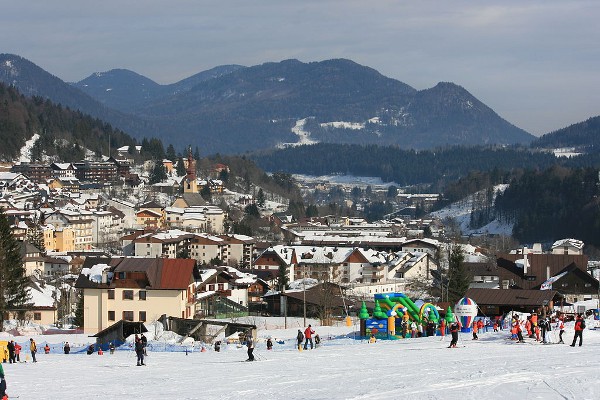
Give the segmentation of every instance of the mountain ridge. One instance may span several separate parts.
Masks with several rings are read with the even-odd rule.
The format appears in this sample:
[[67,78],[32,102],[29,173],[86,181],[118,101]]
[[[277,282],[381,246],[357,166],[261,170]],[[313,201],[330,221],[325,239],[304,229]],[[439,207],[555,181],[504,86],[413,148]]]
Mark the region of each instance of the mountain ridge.
[[[22,68],[18,79],[14,79],[6,62],[6,55],[0,55],[0,79],[15,85],[27,94],[40,95],[103,119],[117,127],[136,136],[167,136],[178,146],[201,145],[205,152],[237,153],[275,147],[297,141],[298,137],[292,130],[301,119],[307,121],[304,128],[314,142],[392,145],[404,148],[424,149],[450,145],[510,144],[531,142],[535,137],[509,123],[459,85],[441,82],[432,88],[419,91],[401,81],[384,76],[374,69],[346,59],[336,59],[304,63],[294,59],[265,63],[249,67],[231,66],[194,75],[179,82],[179,87],[165,85],[172,90],[162,95],[156,82],[129,70],[110,70],[118,76],[119,87],[108,86],[110,74],[95,74],[81,81],[79,86],[87,84],[88,94],[45,72]],[[138,100],[121,102],[117,111],[101,103],[117,93],[133,87],[138,94],[147,95],[148,101]],[[89,84],[94,81],[102,82],[91,91]]]

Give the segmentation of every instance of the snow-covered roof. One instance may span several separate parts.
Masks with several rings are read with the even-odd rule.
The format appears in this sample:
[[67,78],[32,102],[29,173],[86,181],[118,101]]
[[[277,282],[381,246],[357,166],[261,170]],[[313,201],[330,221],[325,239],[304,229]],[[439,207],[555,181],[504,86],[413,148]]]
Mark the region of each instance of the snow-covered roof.
[[568,246],[578,248],[576,249],[582,250],[584,246],[584,242],[576,239],[569,238],[567,239],[562,239],[557,241],[553,243],[552,248]]
[[105,270],[110,268],[110,266],[106,264],[100,263],[102,264],[96,264],[89,268],[83,268],[80,274],[87,276],[90,281],[97,283],[102,283],[102,275]]
[[53,307],[55,304],[55,299],[52,297],[55,292],[58,300],[60,297],[60,291],[57,291],[55,287],[47,284],[42,287],[36,282],[32,282],[30,286],[30,290],[31,300],[35,307]]

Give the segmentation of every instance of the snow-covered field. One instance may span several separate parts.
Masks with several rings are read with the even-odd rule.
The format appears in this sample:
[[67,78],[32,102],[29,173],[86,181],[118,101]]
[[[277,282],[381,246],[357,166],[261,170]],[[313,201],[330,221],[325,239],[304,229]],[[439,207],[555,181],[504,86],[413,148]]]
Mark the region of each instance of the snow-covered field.
[[[266,351],[264,340],[259,340],[255,353],[260,362],[244,362],[247,350],[234,344],[224,345],[221,352],[195,350],[186,355],[183,346],[179,352],[150,352],[145,367],[137,367],[134,352],[128,349],[119,349],[114,355],[58,354],[38,354],[38,363],[4,364],[9,393],[22,399],[241,399],[535,399],[600,399],[600,386],[597,377],[600,372],[597,355],[600,350],[600,330],[585,330],[583,347],[570,347],[566,345],[540,345],[528,338],[526,344],[516,344],[507,339],[508,331],[481,333],[479,342],[470,340],[470,334],[462,334],[458,349],[447,349],[448,339],[441,341],[439,337],[377,342],[373,344],[351,338],[356,327],[315,327],[324,341],[318,349],[298,352],[293,344],[297,326],[287,329],[273,329],[278,324],[260,323],[259,338],[273,337],[286,343],[275,343],[273,351]],[[40,348],[47,341],[58,345],[63,339],[73,343],[85,341],[85,335],[69,336],[36,337]],[[570,326],[564,336],[569,343],[573,332]],[[19,342],[28,338],[19,337]]]

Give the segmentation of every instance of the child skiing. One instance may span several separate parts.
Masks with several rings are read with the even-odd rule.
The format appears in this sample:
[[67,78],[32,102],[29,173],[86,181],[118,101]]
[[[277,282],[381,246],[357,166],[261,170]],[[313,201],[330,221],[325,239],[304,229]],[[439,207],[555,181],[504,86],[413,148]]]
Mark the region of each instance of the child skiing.
[[454,321],[450,326],[450,331],[452,339],[448,348],[456,348],[456,347],[458,340],[458,334],[459,326],[458,322]]
[[297,340],[297,346],[299,351],[303,350],[302,349],[302,343],[304,340],[304,335],[300,329],[298,329]]
[[557,323],[559,331],[559,344],[564,344],[564,342],[562,336],[564,333],[564,329],[565,327],[564,322],[564,318],[565,317],[561,316],[558,321]]
[[255,361],[254,355],[253,354],[254,346],[254,342],[251,331],[246,334],[246,342],[248,358],[246,361]]

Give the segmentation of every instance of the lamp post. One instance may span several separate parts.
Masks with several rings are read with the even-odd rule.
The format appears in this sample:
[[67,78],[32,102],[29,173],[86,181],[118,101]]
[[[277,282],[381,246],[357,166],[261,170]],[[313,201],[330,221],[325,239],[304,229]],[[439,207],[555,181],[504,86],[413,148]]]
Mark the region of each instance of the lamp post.
[[306,275],[306,265],[303,265],[303,321],[304,325],[302,326],[306,327],[306,281],[305,283]]

